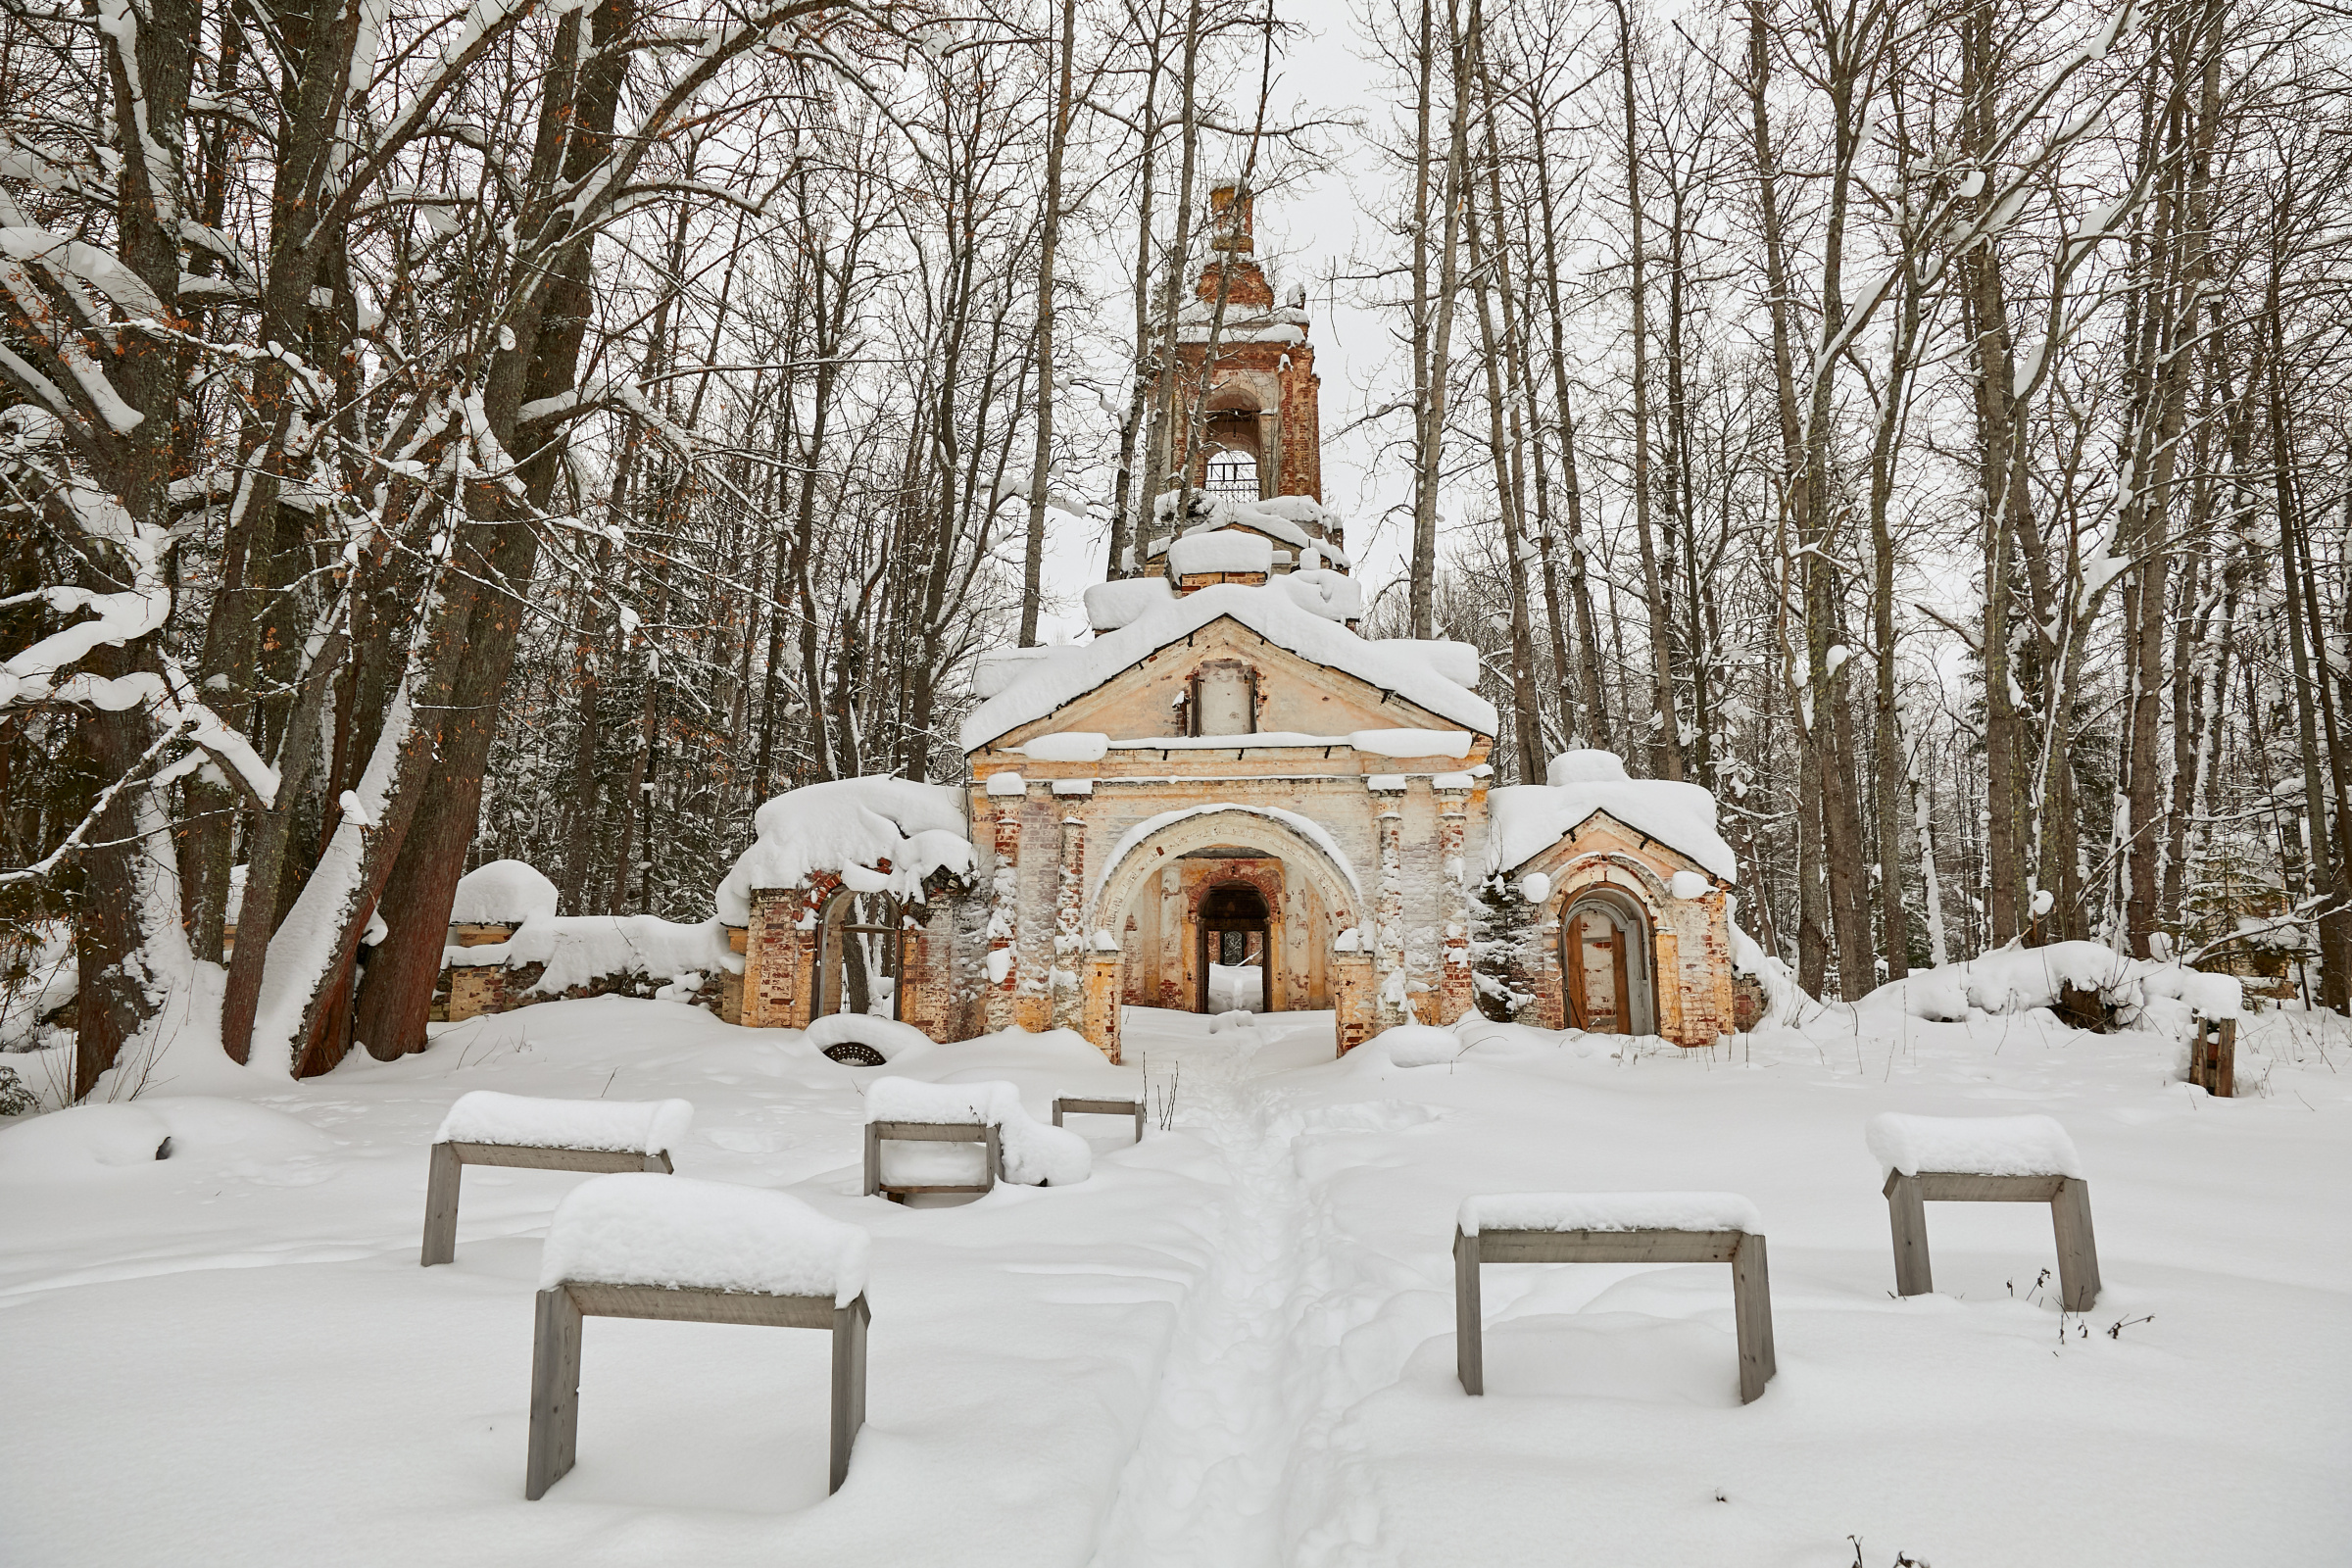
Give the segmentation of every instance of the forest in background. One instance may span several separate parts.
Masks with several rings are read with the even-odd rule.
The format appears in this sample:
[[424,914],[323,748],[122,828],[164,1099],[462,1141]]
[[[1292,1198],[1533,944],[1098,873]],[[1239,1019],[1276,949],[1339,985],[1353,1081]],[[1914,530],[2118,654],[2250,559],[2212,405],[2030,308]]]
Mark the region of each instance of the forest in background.
[[[1311,281],[1384,320],[1391,352],[1325,402],[1326,444],[1354,443],[1391,510],[1350,519],[1350,544],[1394,529],[1408,568],[1377,593],[1365,631],[1475,642],[1501,711],[1497,779],[1539,779],[1556,750],[1604,745],[1640,773],[1710,785],[1740,861],[1740,922],[1824,997],[2002,944],[2088,937],[2140,956],[2305,952],[2312,1002],[2344,1005],[2352,958],[2352,466],[2346,465],[2347,55],[2343,17],[2278,0],[1946,4],[1372,0],[1312,48],[1276,4],[1082,0],[954,13],[923,5],[479,1],[13,0],[0,20],[0,930],[20,973],[73,930],[79,1090],[130,1046],[210,1016],[232,1057],[295,1072],[419,1046],[456,879],[484,858],[524,858],[558,882],[564,911],[702,916],[760,802],[793,786],[872,771],[952,780],[970,663],[1121,563],[1164,472],[1178,332],[1212,182],[1239,181],[1265,206],[1345,164],[1362,219],[1355,251]],[[1342,112],[1298,102],[1316,48],[1365,51],[1384,93]],[[1087,561],[1047,560],[1049,540],[1089,539]]]

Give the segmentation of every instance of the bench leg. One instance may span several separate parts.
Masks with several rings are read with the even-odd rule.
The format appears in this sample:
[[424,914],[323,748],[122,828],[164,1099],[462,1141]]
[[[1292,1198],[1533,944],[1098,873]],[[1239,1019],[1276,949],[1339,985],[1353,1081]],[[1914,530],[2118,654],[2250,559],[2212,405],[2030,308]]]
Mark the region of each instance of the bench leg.
[[1143,1141],[1145,1130],[1145,1102],[1140,1099],[1136,1103],[1136,1107],[1134,1115],[1135,1123],[1135,1141],[1138,1145]]
[[846,1478],[854,1446],[864,1420],[867,1328],[871,1315],[862,1293],[848,1306],[835,1308],[833,1332],[829,1492],[837,1492]]
[[1886,1190],[1889,1210],[1897,1295],[1905,1297],[1929,1294],[1934,1290],[1923,1200],[1918,1179],[1898,1172],[1890,1175]]
[[1454,1242],[1455,1283],[1457,1331],[1457,1376],[1467,1396],[1483,1396],[1483,1313],[1480,1284],[1479,1239],[1457,1230]]
[[1058,1128],[1063,1126],[1063,1106],[1057,1099],[1053,1105],[1053,1125]]
[[864,1128],[863,1181],[862,1196],[875,1196],[880,1190],[880,1140],[876,1126],[869,1122]]
[[537,1292],[530,1419],[526,1467],[526,1500],[536,1500],[573,1466],[575,1460],[582,1326],[582,1314],[564,1287]]
[[453,1262],[463,1165],[453,1145],[445,1142],[431,1146],[420,1261],[420,1267]]
[[674,1174],[674,1167],[667,1152],[646,1154],[644,1168],[647,1173]]
[[984,1191],[991,1191],[998,1180],[1002,1162],[1000,1128],[993,1124],[986,1127],[986,1186]]
[[2073,1312],[2088,1312],[2095,1302],[2101,1287],[2086,1181],[2069,1178],[2062,1181],[2058,1195],[2051,1201],[2063,1305]]
[[1760,1396],[1777,1370],[1772,1322],[1766,1243],[1762,1235],[1744,1234],[1732,1259],[1741,1401],[1749,1402]]

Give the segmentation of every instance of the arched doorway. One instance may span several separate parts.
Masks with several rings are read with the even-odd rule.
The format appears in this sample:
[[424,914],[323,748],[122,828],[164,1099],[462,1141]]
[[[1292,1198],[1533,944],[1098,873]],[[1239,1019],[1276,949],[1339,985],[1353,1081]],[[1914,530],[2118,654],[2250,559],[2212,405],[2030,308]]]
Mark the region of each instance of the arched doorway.
[[1569,901],[1560,923],[1561,964],[1567,995],[1567,1021],[1571,1027],[1592,1032],[1648,1035],[1657,1032],[1653,935],[1645,912],[1635,900],[1615,888],[1595,887],[1580,891]]
[[1275,983],[1273,928],[1270,911],[1261,891],[1247,882],[1214,886],[1201,899],[1196,923],[1199,956],[1196,964],[1198,993],[1195,1011],[1211,1012],[1212,972],[1215,967],[1237,972],[1249,963],[1252,947],[1256,955],[1257,1004],[1253,1008],[1237,997],[1234,1007],[1256,1011],[1278,1010],[1280,993]]
[[865,894],[843,889],[827,900],[820,917],[809,1018],[844,1012],[898,1018],[905,941],[900,902],[886,894]]

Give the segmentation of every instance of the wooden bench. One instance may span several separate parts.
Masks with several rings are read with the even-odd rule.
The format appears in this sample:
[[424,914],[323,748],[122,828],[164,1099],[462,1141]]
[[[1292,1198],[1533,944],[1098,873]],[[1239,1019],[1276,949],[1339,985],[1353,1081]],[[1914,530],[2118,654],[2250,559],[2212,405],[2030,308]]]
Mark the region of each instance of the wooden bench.
[[826,1218],[797,1199],[774,1191],[674,1177],[653,1182],[641,1174],[614,1174],[581,1185],[561,1203],[549,1228],[536,1299],[525,1497],[535,1500],[571,1469],[575,1461],[583,1321],[590,1316],[815,1329],[831,1332],[829,1491],[841,1488],[864,1415],[868,1307],[864,1291],[870,1245],[861,1229]]
[[2047,1202],[2051,1207],[2057,1247],[2062,1304],[2067,1311],[2088,1311],[2100,1289],[2087,1187],[2076,1148],[2060,1123],[2044,1115],[1945,1117],[1880,1112],[1866,1124],[1866,1143],[1886,1173],[1883,1188],[1888,1206],[1898,1296],[1911,1297],[1934,1291],[1923,1204],[1929,1201]]
[[1903,1297],[1931,1294],[1934,1290],[1924,1206],[1926,1201],[1997,1201],[2047,1202],[2052,1210],[2063,1306],[2069,1311],[2085,1312],[2095,1303],[2100,1284],[2086,1180],[2057,1175],[1993,1175],[1926,1171],[1909,1174],[1897,1170],[1888,1173],[1883,1190],[1889,1207],[1897,1294]]
[[825,1296],[796,1296],[569,1281],[537,1292],[525,1498],[536,1501],[573,1467],[576,1454],[579,1383],[584,1317],[598,1316],[830,1330],[832,1337],[829,1493],[841,1489],[864,1415],[868,1307],[862,1292],[845,1306]]
[[1133,1116],[1136,1141],[1139,1145],[1144,1135],[1146,1104],[1143,1100],[1121,1100],[1063,1097],[1054,1101],[1053,1125],[1062,1127],[1065,1113],[1074,1113]]
[[[909,1194],[985,1194],[992,1191],[1002,1163],[1001,1133],[997,1124],[978,1122],[927,1122],[877,1120],[866,1122],[863,1166],[863,1196],[882,1195],[899,1203]],[[964,1143],[984,1146],[986,1161],[983,1181],[977,1184],[887,1184],[881,1178],[881,1145],[888,1141]]]
[[1757,1399],[1776,1371],[1765,1236],[1743,1229],[1694,1230],[1667,1228],[1564,1230],[1487,1227],[1469,1231],[1458,1224],[1453,1240],[1457,1326],[1457,1374],[1466,1395],[1484,1395],[1482,1302],[1479,1268],[1488,1263],[1682,1263],[1724,1262],[1732,1264],[1740,1395],[1743,1403]]
[[593,1173],[645,1172],[671,1174],[674,1168],[667,1152],[646,1153],[623,1151],[535,1147],[452,1141],[432,1145],[420,1266],[454,1262],[463,1167],[467,1164]]

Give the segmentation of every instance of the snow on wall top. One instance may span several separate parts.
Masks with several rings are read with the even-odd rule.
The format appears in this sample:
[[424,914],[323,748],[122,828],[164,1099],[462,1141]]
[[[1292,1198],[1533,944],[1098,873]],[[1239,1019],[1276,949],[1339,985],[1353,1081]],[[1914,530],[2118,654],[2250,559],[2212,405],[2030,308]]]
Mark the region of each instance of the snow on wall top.
[[1275,582],[1302,608],[1325,618],[1340,621],[1359,619],[1364,612],[1362,587],[1356,580],[1335,571],[1316,568],[1302,568],[1277,578]]
[[594,1178],[575,1189],[558,1206],[542,1252],[541,1290],[568,1281],[688,1288],[831,1298],[838,1306],[854,1300],[865,1287],[870,1242],[863,1230],[826,1218],[803,1201],[780,1192],[660,1174],[619,1174]]
[[1270,573],[1272,566],[1273,545],[1260,534],[1230,528],[1188,534],[1174,541],[1168,551],[1169,569],[1178,576],[1210,573]]
[[1760,1215],[1750,1200],[1739,1195],[1715,1192],[1653,1192],[1643,1193],[1522,1194],[1478,1196],[1463,1200],[1456,1222],[1463,1235],[1478,1235],[1483,1230],[1590,1231],[1661,1230],[1706,1232],[1733,1231],[1762,1234]]
[[792,791],[765,802],[756,814],[756,838],[714,892],[719,918],[729,925],[748,925],[754,889],[804,887],[814,873],[835,872],[852,891],[921,900],[923,880],[938,868],[968,873],[973,862],[963,793],[956,787],[931,785],[893,776],[869,776],[824,782]]
[[460,1097],[446,1115],[433,1141],[492,1144],[533,1148],[560,1148],[651,1154],[673,1152],[681,1146],[694,1114],[691,1102],[681,1099],[646,1102],[537,1098],[475,1090]]
[[1737,857],[1716,830],[1716,801],[1703,786],[1680,782],[1627,779],[1621,761],[1609,753],[1571,752],[1556,760],[1547,774],[1553,783],[1497,787],[1490,791],[1490,870],[1510,871],[1566,837],[1597,810],[1684,855],[1727,884],[1737,881]]
[[530,994],[554,996],[608,976],[641,972],[649,976],[673,981],[718,969],[742,972],[743,958],[733,953],[722,922],[715,919],[696,924],[671,922],[650,914],[564,916],[543,913],[525,920],[505,943],[444,948],[442,962],[447,967],[544,965]]
[[508,858],[491,861],[464,875],[458,884],[450,917],[453,923],[481,924],[518,924],[535,916],[555,916],[560,897],[554,882],[524,861]]
[[1866,1144],[1884,1171],[1914,1175],[1924,1171],[1983,1175],[2085,1177],[2073,1141],[2058,1122],[2045,1115],[1976,1117],[1930,1116],[1887,1112],[1872,1116],[1866,1127]]
[[1045,716],[1098,687],[1153,653],[1221,618],[1231,618],[1277,645],[1321,665],[1344,671],[1484,736],[1496,734],[1496,710],[1474,692],[1431,667],[1426,644],[1401,645],[1363,639],[1340,624],[1299,607],[1283,587],[1218,584],[1168,603],[1088,644],[1056,648],[1030,665],[1001,692],[972,710],[961,723],[960,743],[965,752],[976,751],[1015,728]]

